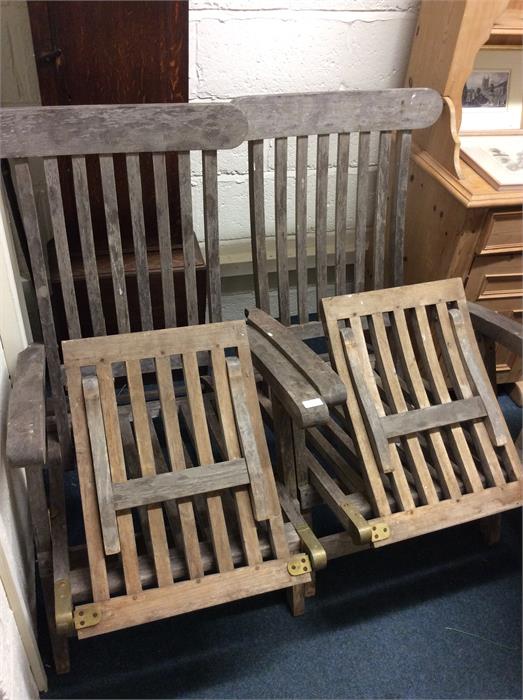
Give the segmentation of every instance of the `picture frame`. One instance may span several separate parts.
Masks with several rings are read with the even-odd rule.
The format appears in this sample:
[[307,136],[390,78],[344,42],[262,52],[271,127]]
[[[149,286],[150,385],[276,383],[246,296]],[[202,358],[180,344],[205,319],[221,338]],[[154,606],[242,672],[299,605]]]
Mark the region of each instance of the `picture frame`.
[[523,131],[519,134],[487,134],[461,137],[461,157],[488,182],[497,190],[508,190],[523,189]]
[[499,46],[492,47],[488,46],[479,51],[472,71],[463,87],[462,100],[462,116],[460,133],[475,131],[494,131],[520,129],[522,127],[523,103],[523,67],[522,63],[523,53],[521,47]]

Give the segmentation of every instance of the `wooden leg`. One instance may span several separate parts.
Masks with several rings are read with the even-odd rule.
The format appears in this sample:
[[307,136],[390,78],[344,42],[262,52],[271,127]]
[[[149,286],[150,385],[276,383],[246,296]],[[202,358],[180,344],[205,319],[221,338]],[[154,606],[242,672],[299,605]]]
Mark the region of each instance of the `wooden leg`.
[[60,674],[70,671],[69,645],[66,637],[57,633],[55,624],[54,603],[54,584],[52,554],[51,535],[43,474],[43,469],[35,467],[26,469],[29,505],[39,573],[42,587],[44,604],[52,651],[56,672]]
[[300,584],[287,589],[287,599],[289,607],[293,616],[299,616],[304,614],[305,610],[306,584]]
[[272,403],[274,432],[276,445],[276,478],[284,484],[292,498],[296,498],[297,494],[295,459],[293,444],[293,438],[292,421],[277,398],[272,394]]
[[484,541],[489,547],[499,543],[501,536],[502,513],[498,513],[480,520],[480,528]]

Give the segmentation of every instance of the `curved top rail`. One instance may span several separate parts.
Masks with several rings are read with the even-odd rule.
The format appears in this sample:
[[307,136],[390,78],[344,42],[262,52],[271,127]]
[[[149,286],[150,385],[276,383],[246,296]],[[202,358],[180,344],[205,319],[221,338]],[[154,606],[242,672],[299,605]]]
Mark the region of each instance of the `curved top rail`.
[[237,147],[247,136],[247,121],[242,112],[232,104],[218,103],[198,103],[194,104],[99,105],[5,108],[0,110],[0,158],[11,158],[118,153],[158,152],[227,149]]
[[240,108],[248,119],[248,140],[291,136],[369,131],[408,130],[428,127],[436,121],[442,110],[442,99],[436,91],[426,88],[400,88],[371,91],[359,91],[275,94],[235,98],[232,103]]

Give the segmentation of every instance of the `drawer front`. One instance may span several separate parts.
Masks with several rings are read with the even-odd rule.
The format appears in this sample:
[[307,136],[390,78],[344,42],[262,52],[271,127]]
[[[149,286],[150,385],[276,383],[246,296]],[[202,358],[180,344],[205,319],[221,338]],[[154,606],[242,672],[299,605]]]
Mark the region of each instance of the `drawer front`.
[[482,236],[478,252],[482,255],[488,254],[499,253],[499,254],[517,252],[523,250],[523,218],[521,210],[517,209],[516,210],[492,212],[489,216],[485,228],[485,234]]
[[[473,263],[466,286],[466,294],[468,299],[479,302],[486,307],[503,314],[516,321],[523,322],[523,272],[522,268],[523,258],[521,254],[503,256],[499,255],[477,256]],[[498,383],[518,381],[521,377],[522,371],[521,358],[500,345],[496,348],[496,367]]]

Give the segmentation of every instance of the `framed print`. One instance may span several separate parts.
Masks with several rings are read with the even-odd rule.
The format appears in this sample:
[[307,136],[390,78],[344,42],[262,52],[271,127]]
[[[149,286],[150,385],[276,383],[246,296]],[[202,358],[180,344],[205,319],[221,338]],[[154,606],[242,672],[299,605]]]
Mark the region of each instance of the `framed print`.
[[461,157],[488,182],[497,190],[516,189],[523,188],[523,133],[519,135],[501,135],[461,136]]
[[464,86],[462,96],[462,111],[461,132],[474,131],[493,131],[518,129],[522,127],[523,95],[523,78],[522,61],[523,53],[520,47],[486,47],[479,51],[473,69]]

